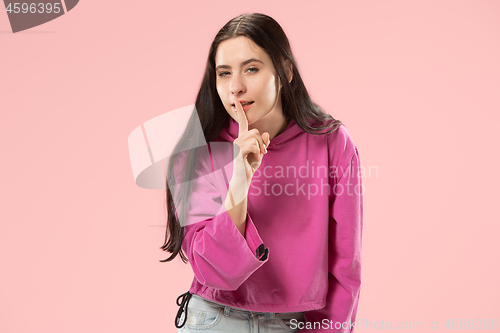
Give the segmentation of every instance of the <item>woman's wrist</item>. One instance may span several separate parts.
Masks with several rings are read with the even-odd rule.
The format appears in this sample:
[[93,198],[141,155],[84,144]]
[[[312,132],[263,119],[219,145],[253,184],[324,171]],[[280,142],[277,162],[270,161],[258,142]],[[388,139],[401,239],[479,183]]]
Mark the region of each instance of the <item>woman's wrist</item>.
[[243,181],[235,179],[231,179],[229,186],[228,192],[224,204],[226,210],[240,232],[244,237],[245,224],[246,220],[247,208],[247,192],[246,179]]
[[233,201],[233,207],[236,206],[247,198],[249,186],[249,182],[246,178],[238,177],[234,177],[229,181],[228,197],[230,192],[231,198]]

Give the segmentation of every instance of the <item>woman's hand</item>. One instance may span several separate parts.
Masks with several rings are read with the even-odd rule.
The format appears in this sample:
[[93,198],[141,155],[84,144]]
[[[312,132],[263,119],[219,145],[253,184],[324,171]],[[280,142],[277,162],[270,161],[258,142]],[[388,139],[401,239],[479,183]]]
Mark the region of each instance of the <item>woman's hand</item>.
[[261,164],[263,156],[267,153],[267,147],[270,142],[269,133],[265,133],[261,135],[257,129],[248,130],[248,121],[245,113],[239,101],[234,101],[236,109],[239,126],[239,131],[238,136],[233,143],[233,174],[229,183],[228,194],[224,202],[224,207],[244,238],[245,232],[247,208],[247,200],[248,192],[253,175]]
[[261,164],[263,157],[267,152],[267,148],[270,142],[269,133],[266,132],[261,135],[257,129],[248,130],[248,121],[245,113],[239,101],[235,100],[236,112],[239,125],[239,132],[238,137],[234,142],[234,155],[236,156],[233,162],[233,179],[234,177],[238,180],[246,179],[247,191],[254,173],[258,169]]

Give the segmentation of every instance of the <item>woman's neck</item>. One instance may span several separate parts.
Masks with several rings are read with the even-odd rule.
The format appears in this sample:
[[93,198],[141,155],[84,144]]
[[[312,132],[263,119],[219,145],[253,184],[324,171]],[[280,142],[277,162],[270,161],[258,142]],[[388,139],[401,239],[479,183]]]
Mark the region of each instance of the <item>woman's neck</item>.
[[285,131],[290,121],[286,119],[282,112],[280,113],[275,113],[271,112],[257,121],[249,125],[249,129],[257,128],[261,134],[268,132],[271,140],[280,134]]

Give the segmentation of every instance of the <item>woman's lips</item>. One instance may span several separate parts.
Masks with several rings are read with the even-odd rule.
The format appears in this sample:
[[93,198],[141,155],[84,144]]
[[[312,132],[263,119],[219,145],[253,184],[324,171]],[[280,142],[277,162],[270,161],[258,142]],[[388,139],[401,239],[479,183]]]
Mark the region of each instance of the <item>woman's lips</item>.
[[[252,106],[254,102],[250,102],[242,104],[242,107],[244,111],[246,111]],[[232,105],[233,111],[235,111],[236,113],[237,109],[236,111],[236,107],[233,103]]]

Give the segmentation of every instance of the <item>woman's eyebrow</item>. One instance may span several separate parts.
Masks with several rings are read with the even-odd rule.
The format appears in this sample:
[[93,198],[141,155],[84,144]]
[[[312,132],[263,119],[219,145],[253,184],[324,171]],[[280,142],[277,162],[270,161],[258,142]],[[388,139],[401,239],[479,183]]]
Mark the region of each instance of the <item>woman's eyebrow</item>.
[[[240,67],[242,67],[251,62],[258,62],[263,64],[264,63],[260,60],[253,58],[252,58],[245,61],[240,64]],[[231,67],[227,65],[218,65],[216,68],[217,71],[220,68],[225,68],[230,69]]]

